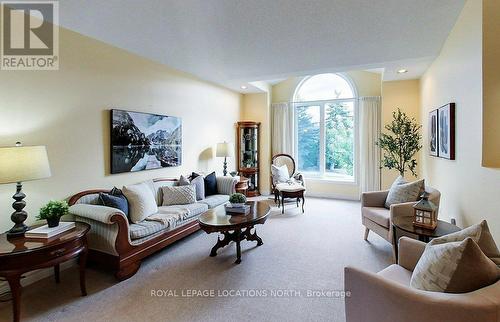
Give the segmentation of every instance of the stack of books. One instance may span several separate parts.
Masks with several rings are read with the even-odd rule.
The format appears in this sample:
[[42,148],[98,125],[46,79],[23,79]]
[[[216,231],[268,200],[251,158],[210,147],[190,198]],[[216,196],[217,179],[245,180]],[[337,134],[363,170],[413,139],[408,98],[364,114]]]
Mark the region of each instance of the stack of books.
[[44,225],[31,230],[25,232],[25,237],[28,238],[50,238],[56,235],[63,233],[72,229],[76,226],[74,222],[60,222],[58,226],[50,228],[48,225]]
[[234,206],[229,203],[225,205],[226,214],[231,215],[235,215],[248,214],[250,210],[251,205],[246,204],[235,206]]

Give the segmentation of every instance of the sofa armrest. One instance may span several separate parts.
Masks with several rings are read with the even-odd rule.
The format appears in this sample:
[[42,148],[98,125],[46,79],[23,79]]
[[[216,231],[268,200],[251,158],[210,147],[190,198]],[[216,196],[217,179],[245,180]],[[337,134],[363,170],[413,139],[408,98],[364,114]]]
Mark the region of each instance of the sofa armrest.
[[361,206],[364,207],[384,207],[385,203],[389,190],[385,190],[381,191],[363,192],[361,195]]
[[114,208],[99,205],[81,204],[74,204],[69,209],[70,214],[77,216],[86,218],[94,220],[102,223],[109,224],[113,224],[116,222],[111,220],[114,215],[124,216],[122,217],[127,220],[126,216],[121,210]]
[[419,260],[425,249],[426,243],[410,238],[404,236],[399,239],[398,250],[398,264],[408,270],[413,271],[416,265]]
[[390,207],[390,211],[391,221],[396,217],[400,217],[413,216],[414,214],[413,206],[416,202],[405,202],[407,203],[392,204]]
[[218,177],[216,178],[217,184],[217,190],[219,194],[230,195],[236,192],[236,184],[238,183],[238,179],[230,176],[221,176],[223,177]]
[[363,271],[352,267],[345,267],[344,290],[349,293],[345,301],[346,322],[359,322],[363,321],[378,322],[394,321],[417,322],[439,321],[444,322],[473,321],[497,321],[497,304],[481,295],[479,291],[460,294],[454,294],[416,290],[397,282],[391,281],[377,274]]

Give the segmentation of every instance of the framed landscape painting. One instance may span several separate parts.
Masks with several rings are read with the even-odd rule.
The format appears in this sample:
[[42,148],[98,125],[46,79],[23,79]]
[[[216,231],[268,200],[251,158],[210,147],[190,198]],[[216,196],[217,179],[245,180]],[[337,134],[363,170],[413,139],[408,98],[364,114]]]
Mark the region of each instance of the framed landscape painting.
[[429,123],[428,127],[429,133],[429,154],[432,156],[438,156],[438,110],[434,110],[429,113]]
[[181,165],[182,159],[182,123],[180,118],[176,117],[153,114],[112,109],[111,114],[111,174],[127,172],[131,172],[177,166]]
[[438,118],[437,116],[438,124],[438,156],[447,159],[451,160],[455,160],[455,103],[450,103],[443,106],[438,109]]

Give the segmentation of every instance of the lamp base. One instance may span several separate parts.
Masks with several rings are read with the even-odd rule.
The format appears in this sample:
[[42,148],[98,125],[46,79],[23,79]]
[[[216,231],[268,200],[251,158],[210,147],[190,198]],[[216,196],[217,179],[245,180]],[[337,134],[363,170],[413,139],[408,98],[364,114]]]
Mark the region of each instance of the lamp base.
[[12,238],[23,237],[25,232],[27,231],[29,227],[24,224],[17,225],[17,224],[8,231],[7,232],[7,238]]
[[223,176],[227,176],[227,162],[226,157],[224,157],[223,170]]
[[16,193],[12,196],[15,201],[12,205],[15,211],[11,216],[11,220],[16,224],[6,233],[8,238],[16,237],[20,237],[24,235],[28,228],[24,223],[28,216],[27,212],[23,210],[27,203],[23,200],[26,196],[22,191],[22,184],[18,181],[16,188]]

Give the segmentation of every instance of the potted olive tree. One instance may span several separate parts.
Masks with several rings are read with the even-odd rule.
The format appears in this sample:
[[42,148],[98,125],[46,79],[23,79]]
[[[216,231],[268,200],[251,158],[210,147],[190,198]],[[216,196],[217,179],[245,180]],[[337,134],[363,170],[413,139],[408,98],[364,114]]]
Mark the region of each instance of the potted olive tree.
[[383,156],[381,162],[381,168],[396,169],[403,178],[405,173],[408,169],[415,176],[417,175],[416,170],[417,162],[414,156],[422,147],[421,142],[422,138],[420,132],[422,126],[418,124],[414,118],[410,118],[398,108],[398,110],[393,112],[393,119],[391,123],[385,125],[386,133],[382,133],[377,144],[383,151]]
[[61,217],[69,213],[69,207],[66,201],[49,201],[45,206],[40,209],[40,213],[37,217],[38,220],[46,220],[49,227],[58,227]]

